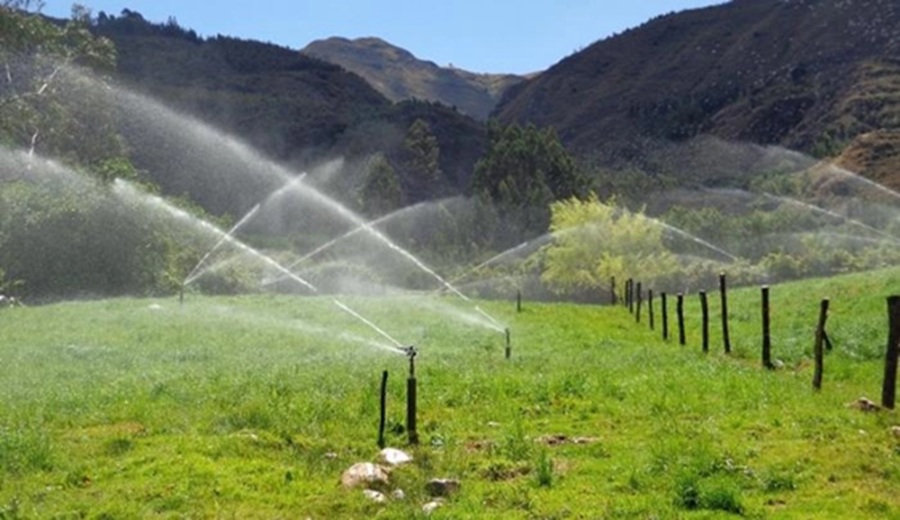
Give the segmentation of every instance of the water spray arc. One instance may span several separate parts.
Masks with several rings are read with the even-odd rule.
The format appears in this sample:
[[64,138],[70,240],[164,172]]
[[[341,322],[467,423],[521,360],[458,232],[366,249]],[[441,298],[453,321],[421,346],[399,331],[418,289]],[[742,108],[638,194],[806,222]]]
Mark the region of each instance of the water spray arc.
[[237,230],[252,218],[259,210],[261,205],[257,204],[229,230],[214,245],[207,253],[203,255],[199,261],[182,282],[182,287],[188,285],[197,278],[198,272],[205,264],[212,254],[219,249],[222,245],[233,237]]
[[[284,187],[283,192],[288,193],[294,191],[300,195],[308,197],[314,201],[328,208],[356,227],[352,230],[309,253],[291,265],[291,267],[333,245],[348,236],[361,232],[365,232],[407,260],[441,284],[443,288],[451,292],[465,302],[470,303],[471,299],[418,258],[407,250],[397,244],[383,233],[376,229],[375,225],[384,222],[396,214],[390,214],[369,222],[335,200],[327,196],[307,183],[298,180]],[[502,332],[503,327],[496,319],[490,316],[484,311],[476,307],[475,311],[487,318]]]
[[879,236],[895,245],[900,245],[900,240],[896,237],[858,220],[854,219],[819,206],[788,197],[778,196],[767,193],[762,193],[766,198],[780,202],[790,204],[836,220],[856,227],[860,229]]
[[[357,226],[344,234],[332,239],[310,251],[291,263],[287,265],[287,269],[293,269],[302,263],[320,254],[341,242],[350,238],[366,230],[366,226],[373,227],[389,221],[402,215],[413,211],[427,204],[426,202],[421,202],[414,205],[405,207],[380,217],[365,224]],[[266,285],[279,282],[281,279],[265,280]]]
[[[191,215],[167,202],[162,198],[142,192],[126,181],[116,179],[114,190],[122,196],[134,199],[164,211],[174,217],[191,223],[205,231],[215,234],[220,240],[224,240],[276,269],[286,276],[314,293],[320,292],[315,286],[287,269],[272,258],[244,243],[210,223]],[[405,353],[401,346],[402,344],[369,320],[336,299],[332,302],[339,308],[363,323],[393,343],[396,347],[397,353]],[[183,289],[179,298],[183,300]]]

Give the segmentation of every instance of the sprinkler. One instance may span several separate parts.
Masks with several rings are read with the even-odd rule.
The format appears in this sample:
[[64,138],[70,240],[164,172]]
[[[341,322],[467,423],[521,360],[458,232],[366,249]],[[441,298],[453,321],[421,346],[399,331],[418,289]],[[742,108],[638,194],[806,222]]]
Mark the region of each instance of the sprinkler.
[[409,379],[415,379],[415,358],[417,354],[417,350],[414,345],[412,345],[402,349],[409,359]]
[[511,346],[510,329],[506,327],[505,332],[506,343],[505,350],[505,357],[506,359],[510,359],[511,355]]
[[417,349],[412,345],[403,349],[409,359],[409,376],[407,382],[407,427],[409,444],[414,445],[418,444],[418,438],[416,425],[417,405],[417,385],[415,375],[415,358],[417,354]]

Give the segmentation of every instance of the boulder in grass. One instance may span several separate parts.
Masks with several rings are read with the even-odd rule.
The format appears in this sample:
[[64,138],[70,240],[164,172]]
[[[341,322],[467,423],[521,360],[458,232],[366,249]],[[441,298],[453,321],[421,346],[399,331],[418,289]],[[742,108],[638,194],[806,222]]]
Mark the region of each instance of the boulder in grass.
[[346,488],[364,487],[373,486],[386,486],[389,481],[389,477],[387,469],[379,465],[368,462],[360,462],[347,469],[341,476],[341,484]]

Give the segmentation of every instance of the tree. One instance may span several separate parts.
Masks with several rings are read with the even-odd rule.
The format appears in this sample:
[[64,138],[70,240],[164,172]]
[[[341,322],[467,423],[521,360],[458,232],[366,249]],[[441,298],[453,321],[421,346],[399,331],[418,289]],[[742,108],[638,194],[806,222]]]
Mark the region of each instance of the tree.
[[382,154],[378,154],[370,162],[367,175],[359,191],[360,204],[364,212],[371,217],[386,214],[400,207],[402,203],[402,194],[398,174]]
[[552,129],[541,130],[532,125],[522,127],[515,125],[503,127],[492,121],[489,125],[489,148],[487,154],[476,166],[472,189],[476,195],[494,204],[507,229],[499,233],[510,238],[509,243],[522,239],[523,235],[543,233],[547,229],[550,218],[549,204],[556,200],[585,195],[587,183]]
[[440,194],[443,188],[441,184],[443,175],[440,166],[440,148],[437,140],[427,122],[418,117],[409,127],[405,141],[405,147],[407,156],[406,167],[411,175],[411,192],[413,199],[420,200]]
[[87,67],[96,70],[111,70],[115,64],[115,50],[111,42],[104,38],[94,38],[89,31],[90,12],[77,5],[72,12],[73,19],[61,26],[51,23],[38,15],[6,7],[0,7],[0,68],[4,81],[0,81],[0,142],[13,147],[35,150],[82,165],[92,165],[112,157],[124,155],[124,147],[115,134],[113,113],[103,98],[104,84],[79,67]]
[[554,242],[544,250],[544,268],[542,279],[551,289],[560,294],[591,290],[606,289],[612,276],[622,280],[639,275],[645,282],[671,275],[679,268],[674,256],[664,247],[662,239],[662,227],[641,212],[634,212],[615,206],[613,201],[605,204],[600,202],[594,193],[584,199],[572,198],[551,204],[551,230],[554,234]]

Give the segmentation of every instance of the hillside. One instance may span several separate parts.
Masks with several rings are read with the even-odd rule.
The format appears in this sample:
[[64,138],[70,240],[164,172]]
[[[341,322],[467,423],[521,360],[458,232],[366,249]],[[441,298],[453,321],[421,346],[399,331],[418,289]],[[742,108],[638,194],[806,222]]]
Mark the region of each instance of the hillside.
[[[394,104],[371,87],[364,79],[340,67],[276,45],[221,36],[205,39],[174,24],[151,24],[138,13],[126,10],[120,17],[100,15],[93,31],[114,41],[118,54],[117,79],[135,91],[148,95],[181,112],[211,124],[246,141],[267,157],[302,168],[337,157],[347,158],[347,164],[358,164],[372,154],[381,152],[390,157],[400,157],[407,129],[417,117],[430,124],[440,147],[445,193],[458,193],[468,188],[469,176],[487,141],[483,125],[449,108],[424,102]],[[189,177],[175,172],[168,178],[153,178],[168,193],[186,193],[215,213],[247,211],[247,200],[259,200],[260,192],[236,204],[234,200],[208,200],[209,194],[202,189],[185,187]],[[156,163],[168,159],[155,148],[133,146],[137,167],[151,171],[167,170]],[[359,169],[346,172],[335,182],[344,199],[352,199],[354,192],[345,191],[365,173]],[[402,167],[396,168],[403,184],[410,184]],[[139,121],[131,136],[142,133]],[[238,195],[245,187],[230,191]]]
[[637,163],[661,142],[682,141],[707,133],[727,140],[779,145],[828,158],[845,152],[841,160],[895,188],[900,187],[900,177],[890,165],[898,162],[900,87],[900,7],[893,0],[736,0],[726,4],[658,17],[639,27],[597,43],[565,59],[541,75],[512,89],[495,112],[503,122],[530,122],[554,126],[573,151],[598,157],[606,164]]
[[523,77],[510,74],[478,74],[451,67],[441,67],[430,61],[420,60],[408,51],[375,37],[351,39],[334,37],[312,42],[302,50],[304,54],[337,64],[363,77],[382,94],[395,102],[412,98],[438,102],[457,108],[462,112],[483,121],[496,106],[504,92],[510,87],[522,81]]

